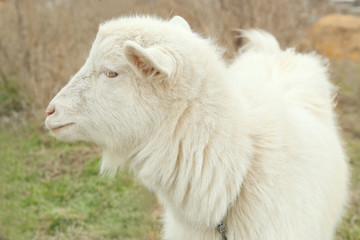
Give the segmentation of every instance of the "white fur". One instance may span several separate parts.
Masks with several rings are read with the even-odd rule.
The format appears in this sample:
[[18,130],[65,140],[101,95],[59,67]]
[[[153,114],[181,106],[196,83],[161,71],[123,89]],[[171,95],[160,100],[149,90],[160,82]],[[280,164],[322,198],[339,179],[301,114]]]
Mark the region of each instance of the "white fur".
[[[68,141],[83,140],[93,142],[103,147],[104,151],[100,172],[114,174],[125,165],[129,166],[148,189],[154,192],[164,207],[164,228],[163,239],[170,240],[199,239],[206,240],[222,239],[215,228],[222,219],[226,223],[228,240],[326,240],[333,239],[334,231],[346,200],[348,175],[346,159],[338,132],[332,108],[334,92],[328,78],[326,62],[314,54],[299,54],[292,50],[282,51],[274,38],[267,33],[254,30],[241,32],[249,41],[231,65],[227,67],[221,56],[221,49],[208,40],[192,32],[185,20],[179,17],[166,21],[150,17],[137,16],[112,20],[101,25],[87,61],[81,69],[50,103],[48,111],[56,110],[46,120],[46,125],[57,138]],[[115,71],[119,76],[109,79],[103,72],[108,70]],[[53,128],[70,122],[75,124],[57,130]]]

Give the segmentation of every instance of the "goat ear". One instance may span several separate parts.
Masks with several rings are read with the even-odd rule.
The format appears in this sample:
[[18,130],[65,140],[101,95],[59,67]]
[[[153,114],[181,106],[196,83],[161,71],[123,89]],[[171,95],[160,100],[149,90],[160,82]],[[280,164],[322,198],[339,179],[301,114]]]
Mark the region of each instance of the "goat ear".
[[132,41],[126,41],[124,44],[124,54],[126,59],[130,64],[138,75],[143,78],[152,78],[154,77],[163,79],[167,79],[172,78],[175,72],[176,64],[175,59],[168,51],[163,48],[157,46],[153,46],[148,48],[144,48]]
[[189,25],[185,19],[179,16],[175,16],[170,20],[170,24],[171,23],[178,26],[190,31],[191,31],[191,29]]

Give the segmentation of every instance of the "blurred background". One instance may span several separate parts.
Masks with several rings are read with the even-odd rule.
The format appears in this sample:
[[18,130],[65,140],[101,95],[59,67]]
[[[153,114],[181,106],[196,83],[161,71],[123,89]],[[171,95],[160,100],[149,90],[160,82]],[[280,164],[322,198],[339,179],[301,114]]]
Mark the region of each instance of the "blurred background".
[[159,239],[161,226],[160,221],[161,210],[152,194],[148,193],[129,173],[120,174],[114,179],[98,176],[100,150],[95,146],[83,143],[73,144],[60,143],[49,137],[44,131],[45,108],[50,100],[80,67],[84,62],[95,38],[99,23],[108,19],[133,14],[150,14],[165,18],[180,14],[188,21],[194,31],[213,38],[225,49],[224,59],[230,63],[242,41],[236,38],[235,28],[259,28],[269,31],[279,39],[282,48],[293,47],[302,52],[316,51],[330,59],[332,81],[338,86],[337,108],[342,133],[352,169],[351,193],[348,208],[337,232],[337,240],[360,240],[360,234],[360,0],[354,0],[182,0],[175,1],[163,0],[0,0],[0,240],[57,239],[92,240],[99,239]]

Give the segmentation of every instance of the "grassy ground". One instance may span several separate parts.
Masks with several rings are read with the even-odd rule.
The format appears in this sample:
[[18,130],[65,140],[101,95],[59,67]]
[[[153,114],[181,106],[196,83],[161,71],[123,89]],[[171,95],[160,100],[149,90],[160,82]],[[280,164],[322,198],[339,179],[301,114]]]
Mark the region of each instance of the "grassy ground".
[[[37,121],[19,121],[19,124],[0,124],[0,240],[55,240],[64,239],[69,240],[144,239],[153,240],[158,239],[159,234],[158,219],[159,211],[156,206],[155,198],[136,182],[130,174],[124,174],[112,179],[98,176],[98,168],[100,152],[96,147],[86,144],[65,144],[57,142],[41,131],[38,127],[42,123]],[[333,79],[340,87],[337,110],[340,116],[340,123],[344,131],[345,141],[352,169],[351,193],[349,207],[339,228],[336,240],[360,240],[360,78],[360,64],[351,62],[340,62],[333,65]],[[16,107],[16,91],[5,91],[4,86],[0,86],[4,105],[3,109]],[[10,94],[7,98],[4,94]]]
[[348,210],[344,217],[343,221],[338,228],[338,232],[336,240],[360,240],[360,139],[354,140],[353,138],[352,140],[348,140],[347,145],[348,152],[350,159],[350,164],[352,172],[351,188],[350,199]]
[[45,239],[129,239],[152,239],[153,229],[151,214],[155,202],[154,197],[137,183],[133,179],[128,173],[113,179],[98,176],[99,152],[95,147],[84,144],[71,145],[55,142],[45,135],[30,122],[26,125],[18,128],[9,127],[0,129],[0,185],[0,239],[14,240]]
[[341,225],[339,227],[337,240],[360,240],[360,62],[340,61],[341,62],[336,62],[332,65],[333,73],[332,72],[333,80],[339,88],[338,105],[336,109],[339,115],[339,121],[342,128],[351,169],[351,188],[348,210]]

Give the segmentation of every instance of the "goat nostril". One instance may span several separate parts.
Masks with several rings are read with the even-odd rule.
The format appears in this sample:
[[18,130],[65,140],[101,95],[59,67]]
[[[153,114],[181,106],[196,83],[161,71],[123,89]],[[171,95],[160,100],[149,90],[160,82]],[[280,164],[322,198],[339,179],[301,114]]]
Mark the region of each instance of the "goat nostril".
[[55,107],[51,106],[52,107],[48,107],[48,109],[46,111],[46,115],[48,116],[52,115],[55,111]]

